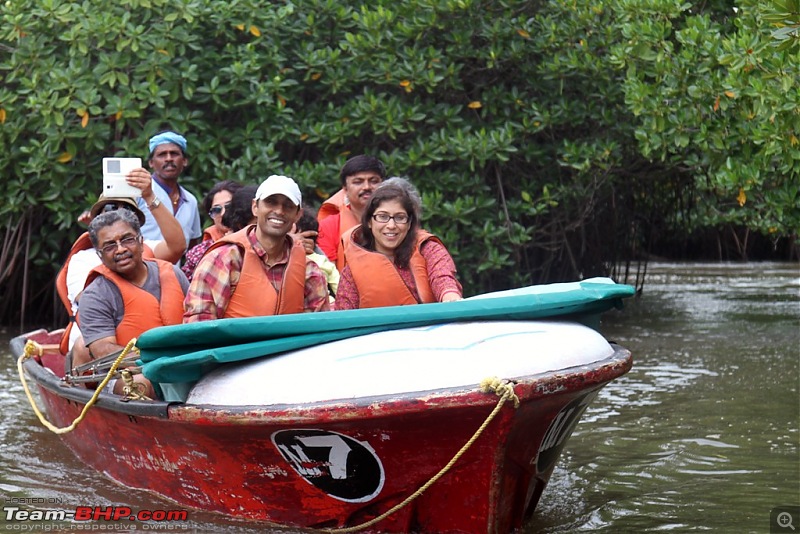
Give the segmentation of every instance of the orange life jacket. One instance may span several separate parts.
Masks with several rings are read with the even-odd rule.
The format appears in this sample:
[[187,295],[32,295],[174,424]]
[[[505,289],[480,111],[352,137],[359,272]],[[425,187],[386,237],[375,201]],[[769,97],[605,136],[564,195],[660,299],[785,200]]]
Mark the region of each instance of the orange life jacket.
[[98,276],[103,276],[118,288],[122,296],[124,307],[123,319],[116,329],[116,341],[118,345],[125,346],[133,337],[138,337],[144,332],[155,327],[178,324],[182,323],[184,294],[179,281],[175,273],[173,264],[162,260],[152,259],[158,266],[161,295],[160,302],[153,295],[131,283],[103,265],[99,266],[92,270],[87,278],[86,287]]
[[360,224],[360,220],[357,219],[345,202],[346,195],[343,188],[323,203],[318,212],[317,219],[321,221],[331,215],[339,214],[339,226],[338,233],[340,237],[338,241],[336,265],[338,270],[342,271],[346,263],[344,251],[346,245],[342,237],[350,229]]
[[217,228],[215,224],[206,228],[203,232],[202,241],[212,240],[214,243],[226,234]]
[[436,237],[424,230],[417,230],[417,241],[409,264],[420,300],[419,302],[401,277],[394,264],[383,254],[365,249],[355,241],[354,234],[361,230],[359,226],[347,231],[342,240],[348,243],[346,250],[347,261],[359,294],[359,308],[368,308],[414,304],[436,302],[429,281],[426,262],[420,251],[422,244],[431,239],[441,242]]
[[317,214],[317,220],[321,221],[329,216],[339,213],[345,206],[345,194],[344,189],[341,189],[324,201],[320,207]]
[[266,267],[261,259],[255,252],[247,234],[255,230],[255,225],[251,225],[235,233],[227,235],[217,241],[207,250],[206,254],[223,245],[232,243],[238,246],[244,257],[238,283],[233,289],[230,301],[224,313],[223,318],[279,315],[304,312],[305,307],[304,302],[306,269],[307,258],[302,243],[287,236],[291,243],[291,247],[288,264],[284,273],[280,291],[276,291],[267,276]]
[[[68,351],[70,333],[75,321],[75,317],[72,312],[72,307],[68,297],[67,276],[68,267],[72,258],[77,252],[93,248],[88,232],[84,232],[76,240],[73,244],[69,252],[67,257],[58,273],[56,280],[56,291],[66,310],[69,317],[69,322],[65,329],[60,342],[60,352],[65,355]],[[148,245],[144,245],[143,258],[154,258],[154,254],[152,250]]]

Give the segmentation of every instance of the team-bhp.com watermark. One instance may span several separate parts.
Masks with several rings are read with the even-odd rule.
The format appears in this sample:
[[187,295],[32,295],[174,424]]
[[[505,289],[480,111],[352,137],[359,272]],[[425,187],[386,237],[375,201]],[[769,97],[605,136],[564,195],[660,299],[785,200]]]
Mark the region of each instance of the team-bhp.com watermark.
[[[2,509],[3,530],[20,532],[81,530],[82,531],[129,531],[140,530],[165,531],[190,530],[187,510],[141,510],[135,511],[125,506],[78,506],[72,509],[51,508],[63,504],[59,498],[6,498]],[[44,509],[31,509],[40,504]]]

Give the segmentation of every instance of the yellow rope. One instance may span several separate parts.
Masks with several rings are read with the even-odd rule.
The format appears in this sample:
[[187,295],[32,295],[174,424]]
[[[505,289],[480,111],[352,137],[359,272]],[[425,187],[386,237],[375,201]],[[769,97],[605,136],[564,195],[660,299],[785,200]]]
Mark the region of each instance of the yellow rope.
[[340,534],[355,532],[365,529],[381,521],[410,503],[418,497],[447,472],[474,443],[494,418],[507,400],[512,399],[516,409],[519,405],[519,399],[514,392],[513,385],[508,381],[493,377],[482,380],[480,386],[483,392],[495,392],[500,398],[494,409],[483,423],[468,441],[444,467],[427,482],[415,492],[404,500],[379,516],[357,526],[335,529],[325,529],[324,532]]
[[135,382],[133,378],[133,374],[129,369],[125,369],[120,372],[123,383],[123,396],[129,400],[153,400],[144,394],[146,387],[144,384]]
[[108,383],[123,359],[131,350],[136,350],[135,346],[136,338],[132,338],[129,342],[116,360],[115,360],[106,376],[98,386],[91,399],[87,402],[79,416],[67,427],[60,428],[56,427],[46,420],[44,416],[37,406],[28,386],[23,367],[24,361],[32,357],[35,351],[40,357],[43,352],[42,346],[31,340],[28,340],[24,348],[24,352],[19,358],[17,364],[19,374],[23,387],[34,412],[45,427],[57,434],[64,434],[73,431],[84,418],[89,409],[93,406],[103,389]]
[[[417,498],[451,469],[454,464],[465,454],[495,417],[508,399],[513,400],[515,409],[519,406],[519,399],[515,393],[511,382],[493,377],[482,380],[480,386],[483,392],[494,392],[500,397],[496,406],[483,423],[447,464],[428,481],[416,491],[401,502],[382,514],[366,522],[356,526],[337,529],[326,529],[323,531],[333,534],[343,534],[363,530],[383,520],[406,506]],[[91,399],[84,407],[80,415],[68,427],[58,428],[46,420],[36,405],[27,385],[22,365],[24,361],[32,356],[35,349],[41,357],[42,348],[34,342],[29,340],[26,345],[23,355],[18,359],[18,369],[21,381],[33,409],[42,424],[56,434],[62,434],[72,431],[82,420],[90,408],[96,401],[101,391],[106,385],[122,360],[131,349],[135,349],[135,337],[128,344],[113,364],[107,375],[97,388]],[[132,380],[129,373],[123,372],[126,393],[136,393],[129,390],[133,388]]]

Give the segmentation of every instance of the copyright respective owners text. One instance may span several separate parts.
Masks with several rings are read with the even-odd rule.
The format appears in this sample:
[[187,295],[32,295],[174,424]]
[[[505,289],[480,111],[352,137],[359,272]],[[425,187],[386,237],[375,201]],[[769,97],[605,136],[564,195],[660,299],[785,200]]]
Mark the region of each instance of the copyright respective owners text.
[[790,533],[794,532],[800,534],[798,530],[800,527],[800,506],[791,506],[787,505],[773,508],[770,513],[770,533]]
[[170,531],[193,532],[194,528],[188,523],[189,513],[184,509],[172,509],[134,510],[126,506],[68,506],[59,498],[12,498],[4,498],[0,519],[0,532],[51,532],[74,531],[113,532],[148,531]]

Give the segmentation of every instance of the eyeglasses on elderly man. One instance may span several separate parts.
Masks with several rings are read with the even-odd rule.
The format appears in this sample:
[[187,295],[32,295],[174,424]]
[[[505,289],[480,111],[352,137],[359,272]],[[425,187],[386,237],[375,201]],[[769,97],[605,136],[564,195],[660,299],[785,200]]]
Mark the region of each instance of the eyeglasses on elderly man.
[[137,244],[142,242],[142,235],[129,235],[118,241],[110,241],[105,243],[100,249],[104,255],[110,256],[115,253],[121,245],[124,249],[131,249]]

